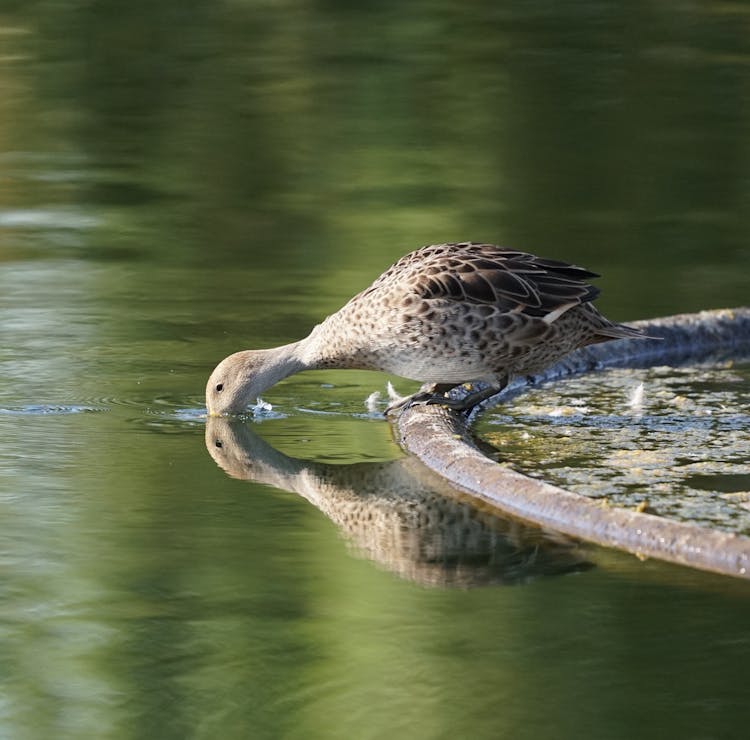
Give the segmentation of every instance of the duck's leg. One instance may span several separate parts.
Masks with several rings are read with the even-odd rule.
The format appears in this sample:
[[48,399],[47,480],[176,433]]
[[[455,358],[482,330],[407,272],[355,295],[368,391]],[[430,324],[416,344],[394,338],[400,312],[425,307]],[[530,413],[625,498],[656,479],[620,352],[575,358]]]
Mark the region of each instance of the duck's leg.
[[457,411],[464,411],[469,410],[485,400],[498,393],[508,383],[503,382],[492,384],[479,391],[470,392],[461,399],[453,399],[448,397],[448,393],[455,388],[460,387],[465,384],[436,383],[423,385],[419,391],[392,404],[385,411],[386,415],[395,411],[402,410],[415,405],[441,405]]
[[448,400],[445,395],[453,388],[457,387],[461,384],[445,384],[432,383],[428,384],[423,384],[420,390],[411,395],[399,398],[392,403],[386,408],[385,413],[387,415],[393,412],[402,410],[414,405],[426,405],[444,402]]

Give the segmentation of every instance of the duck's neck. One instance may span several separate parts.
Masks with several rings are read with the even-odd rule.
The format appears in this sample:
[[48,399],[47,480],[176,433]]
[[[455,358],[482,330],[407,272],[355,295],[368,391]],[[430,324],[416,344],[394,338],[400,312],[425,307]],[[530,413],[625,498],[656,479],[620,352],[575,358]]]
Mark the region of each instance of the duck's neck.
[[304,369],[319,369],[328,368],[351,369],[374,369],[363,361],[361,348],[357,342],[353,340],[352,329],[346,313],[342,309],[327,318],[313,329],[307,337],[297,343],[294,351],[297,358],[305,365]]
[[302,357],[305,339],[297,342],[262,350],[248,350],[248,359],[257,367],[257,357],[262,355],[262,383],[265,389],[269,388],[277,383],[293,374],[310,368],[309,363]]
[[329,328],[330,318],[315,326],[307,337],[294,343],[278,349],[289,351],[294,360],[302,365],[301,370],[317,369],[330,365],[326,360],[330,349]]
[[356,354],[345,340],[346,327],[342,326],[343,320],[339,313],[328,317],[322,322],[314,327],[308,336],[303,339],[293,343],[261,351],[264,356],[264,366],[268,367],[266,378],[274,384],[294,373],[306,370],[330,368],[364,368],[369,367],[360,363]]

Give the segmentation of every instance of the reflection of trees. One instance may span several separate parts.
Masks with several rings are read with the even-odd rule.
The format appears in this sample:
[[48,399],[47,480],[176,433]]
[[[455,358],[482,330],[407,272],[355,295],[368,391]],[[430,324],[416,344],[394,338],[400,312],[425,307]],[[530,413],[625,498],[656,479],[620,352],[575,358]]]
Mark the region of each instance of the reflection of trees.
[[219,419],[208,419],[206,430],[206,447],[218,465],[233,477],[270,485],[297,493],[307,499],[334,522],[360,552],[403,577],[425,584],[468,587],[494,583],[514,583],[541,575],[556,575],[589,567],[574,543],[565,538],[525,526],[516,521],[503,519],[458,500],[446,483],[411,458],[379,463],[332,465],[311,462],[289,457],[271,447],[245,424]]
[[694,259],[706,261],[708,253],[741,256],[746,240],[746,174],[747,89],[742,59],[749,51],[744,26],[707,7],[694,9],[700,22],[676,22],[674,14],[652,7],[542,2],[506,10],[486,1],[468,6],[440,1],[409,4],[199,3],[96,0],[90,3],[18,3],[10,15],[31,31],[13,53],[28,54],[34,63],[14,68],[31,83],[24,132],[44,126],[52,139],[86,155],[101,172],[82,184],[82,199],[95,203],[151,206],[157,238],[137,246],[161,256],[205,264],[223,257],[238,265],[339,264],[344,257],[369,276],[412,246],[448,238],[492,238],[606,267],[608,261],[636,263],[647,254],[650,270],[675,270],[674,249],[692,251]]

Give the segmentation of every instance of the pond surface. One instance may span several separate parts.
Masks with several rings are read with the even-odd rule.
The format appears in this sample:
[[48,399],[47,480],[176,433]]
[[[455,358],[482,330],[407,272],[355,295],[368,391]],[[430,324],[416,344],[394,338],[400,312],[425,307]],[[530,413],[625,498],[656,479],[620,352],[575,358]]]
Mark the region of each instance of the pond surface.
[[[601,308],[614,319],[625,320],[748,303],[750,190],[747,4],[703,3],[646,8],[623,2],[459,4],[438,1],[370,5],[165,2],[124,4],[9,0],[0,6],[0,673],[0,736],[12,738],[595,738],[733,738],[747,731],[749,584],[591,548],[478,511],[398,451],[387,424],[363,404],[387,379],[375,373],[323,372],[295,376],[267,393],[271,409],[242,425],[204,423],[204,383],[215,362],[236,349],[280,344],[298,338],[402,254],[425,243],[471,239],[492,241],[579,263],[603,274]],[[598,376],[548,396],[526,396],[496,418],[540,443],[517,445],[514,454],[592,495],[621,495],[609,483],[637,464],[664,489],[662,503],[642,491],[623,491],[658,507],[690,490],[714,497],[746,490],[747,426],[730,418],[747,413],[747,366],[674,373],[660,370]],[[649,392],[661,382],[675,398],[674,415],[705,407],[685,391],[722,394],[728,407],[689,443],[722,465],[722,484],[697,468],[677,479],[663,450],[673,443]],[[566,458],[569,436],[607,434],[613,377],[618,391],[644,381],[643,425],[650,425],[652,462],[612,458],[590,442]],[[572,407],[580,397],[593,409],[577,428],[544,419],[544,405]]]

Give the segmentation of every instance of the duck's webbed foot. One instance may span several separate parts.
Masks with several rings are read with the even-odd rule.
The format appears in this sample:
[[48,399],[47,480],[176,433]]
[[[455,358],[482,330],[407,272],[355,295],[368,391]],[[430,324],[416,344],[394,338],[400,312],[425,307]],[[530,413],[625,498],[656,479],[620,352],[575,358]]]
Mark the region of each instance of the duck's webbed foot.
[[502,389],[504,385],[491,385],[481,390],[472,392],[469,383],[465,386],[469,391],[462,399],[449,398],[448,393],[453,389],[465,384],[425,384],[418,392],[397,401],[389,406],[385,411],[386,415],[396,411],[401,411],[415,405],[441,405],[456,411],[468,411],[497,393]]

